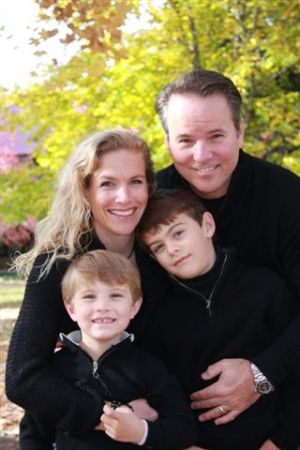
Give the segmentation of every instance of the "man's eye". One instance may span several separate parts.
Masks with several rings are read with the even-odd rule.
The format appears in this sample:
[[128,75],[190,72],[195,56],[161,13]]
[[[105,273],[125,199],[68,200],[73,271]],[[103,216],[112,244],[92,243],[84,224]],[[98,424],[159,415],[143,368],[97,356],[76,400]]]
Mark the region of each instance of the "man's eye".
[[184,144],[188,144],[192,142],[192,140],[188,138],[180,138],[178,142]]
[[215,140],[223,137],[223,134],[219,133],[215,133],[217,134],[213,134],[211,137],[212,140]]

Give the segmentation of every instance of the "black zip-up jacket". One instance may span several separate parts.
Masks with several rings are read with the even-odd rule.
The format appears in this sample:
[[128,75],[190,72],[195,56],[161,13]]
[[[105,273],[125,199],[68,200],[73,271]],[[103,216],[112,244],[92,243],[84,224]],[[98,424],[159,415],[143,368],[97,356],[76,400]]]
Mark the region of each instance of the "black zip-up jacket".
[[[296,175],[281,167],[254,157],[240,150],[238,165],[233,174],[226,196],[221,199],[209,200],[201,198],[207,207],[213,214],[216,221],[218,244],[222,247],[235,247],[239,261],[251,265],[267,267],[285,279],[300,303],[300,179]],[[286,378],[292,369],[300,371],[300,314],[297,314],[294,320],[278,340],[270,346],[260,351],[252,360],[273,383],[277,384]],[[180,176],[173,164],[157,174],[158,188],[177,188],[192,191],[187,181]]]
[[[37,282],[41,266],[47,257],[45,253],[37,258],[27,282],[23,302],[13,332],[8,353],[6,375],[6,392],[9,399],[23,408],[33,417],[47,417],[49,424],[76,433],[85,432],[93,429],[99,422],[101,413],[99,406],[94,397],[76,388],[53,372],[49,365],[59,334],[63,330],[66,334],[75,329],[76,325],[70,318],[64,307],[61,291],[61,280],[70,263],[64,260],[58,261],[51,269],[48,275]],[[132,322],[133,326],[128,330],[136,335],[137,341],[147,326],[148,320],[151,321],[151,315],[157,304],[164,296],[166,287],[170,284],[167,277],[156,263],[135,246],[135,256],[141,275],[143,295],[143,302],[141,310]],[[85,251],[104,248],[102,243],[94,236]],[[53,399],[55,399],[55,408],[53,408]],[[21,428],[21,441],[23,429]]]
[[[93,396],[102,410],[105,401],[114,401],[126,404],[134,398],[144,398],[159,412],[159,419],[154,422],[148,422],[148,436],[144,445],[140,446],[128,443],[117,442],[109,437],[102,431],[91,431],[85,434],[76,436],[59,429],[51,433],[47,428],[47,421],[41,422],[36,417],[36,423],[45,439],[43,445],[37,441],[40,450],[52,450],[52,441],[56,441],[57,450],[106,450],[121,449],[132,450],[140,448],[183,449],[193,444],[197,439],[197,426],[184,393],[175,379],[166,369],[164,363],[154,356],[140,349],[131,342],[132,335],[125,334],[120,342],[111,346],[96,362],[77,345],[80,340],[80,332],[76,331],[67,336],[60,334],[64,347],[53,355],[52,362],[52,368],[57,374],[76,386],[81,390]],[[56,405],[56,398],[53,398],[53,409]],[[32,448],[32,442],[26,448]]]
[[[173,288],[169,296],[159,309],[152,328],[147,335],[149,348],[163,358],[168,368],[179,380],[187,395],[204,388],[216,380],[203,381],[201,374],[210,365],[223,358],[245,358],[250,360],[278,337],[299,308],[298,303],[284,281],[268,269],[244,266],[236,262],[233,254],[229,250],[219,255],[217,262],[217,274],[215,268],[192,283],[172,277]],[[286,383],[276,387],[274,392],[263,396],[253,405],[231,422],[225,425],[215,426],[213,421],[199,422],[199,435],[198,446],[216,450],[257,450],[264,441],[269,438],[282,450],[295,450],[300,442],[299,414],[300,390],[299,372],[289,378]],[[207,286],[214,291],[208,303],[209,295],[204,295],[203,291]],[[196,416],[202,411],[196,410]]]

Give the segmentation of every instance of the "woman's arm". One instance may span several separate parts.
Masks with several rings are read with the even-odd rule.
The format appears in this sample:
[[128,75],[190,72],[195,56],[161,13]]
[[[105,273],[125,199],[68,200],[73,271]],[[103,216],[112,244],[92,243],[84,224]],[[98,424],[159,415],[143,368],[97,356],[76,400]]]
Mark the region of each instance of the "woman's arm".
[[74,433],[80,433],[94,428],[100,420],[102,406],[90,395],[75,388],[68,382],[63,380],[51,371],[50,362],[57,340],[60,331],[69,331],[72,327],[72,323],[65,310],[62,299],[60,285],[63,274],[68,264],[55,264],[48,275],[43,279],[37,281],[40,266],[45,261],[46,255],[40,255],[37,259],[27,282],[24,299],[20,311],[12,336],[8,354],[6,374],[6,392],[9,399],[26,410],[33,418],[37,417],[42,420],[48,421],[49,426],[58,426]]

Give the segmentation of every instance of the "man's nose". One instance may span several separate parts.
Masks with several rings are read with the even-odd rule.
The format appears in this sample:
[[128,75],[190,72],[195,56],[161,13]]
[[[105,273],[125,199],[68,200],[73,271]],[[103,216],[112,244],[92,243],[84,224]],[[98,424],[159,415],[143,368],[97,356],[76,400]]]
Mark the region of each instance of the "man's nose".
[[203,162],[207,161],[210,157],[210,151],[206,143],[203,141],[198,140],[198,141],[195,142],[193,149],[193,159],[198,162]]

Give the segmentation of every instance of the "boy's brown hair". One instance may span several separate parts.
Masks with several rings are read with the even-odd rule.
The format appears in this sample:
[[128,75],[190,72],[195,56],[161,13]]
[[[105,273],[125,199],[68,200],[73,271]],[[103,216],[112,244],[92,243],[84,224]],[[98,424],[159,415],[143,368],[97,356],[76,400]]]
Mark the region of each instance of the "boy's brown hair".
[[150,250],[144,242],[144,236],[148,233],[155,233],[161,225],[167,225],[173,222],[176,216],[182,213],[186,214],[202,225],[202,221],[203,215],[207,210],[202,201],[190,192],[178,189],[159,189],[151,196],[148,202],[147,207],[136,229],[136,236],[141,246],[149,252]]
[[62,295],[65,303],[71,303],[72,299],[75,294],[79,284],[83,282],[92,283],[96,280],[109,285],[122,285],[127,284],[130,290],[133,302],[134,303],[142,297],[140,276],[138,270],[128,259],[121,255],[107,250],[94,250],[81,255],[72,261],[65,274],[62,281]]

